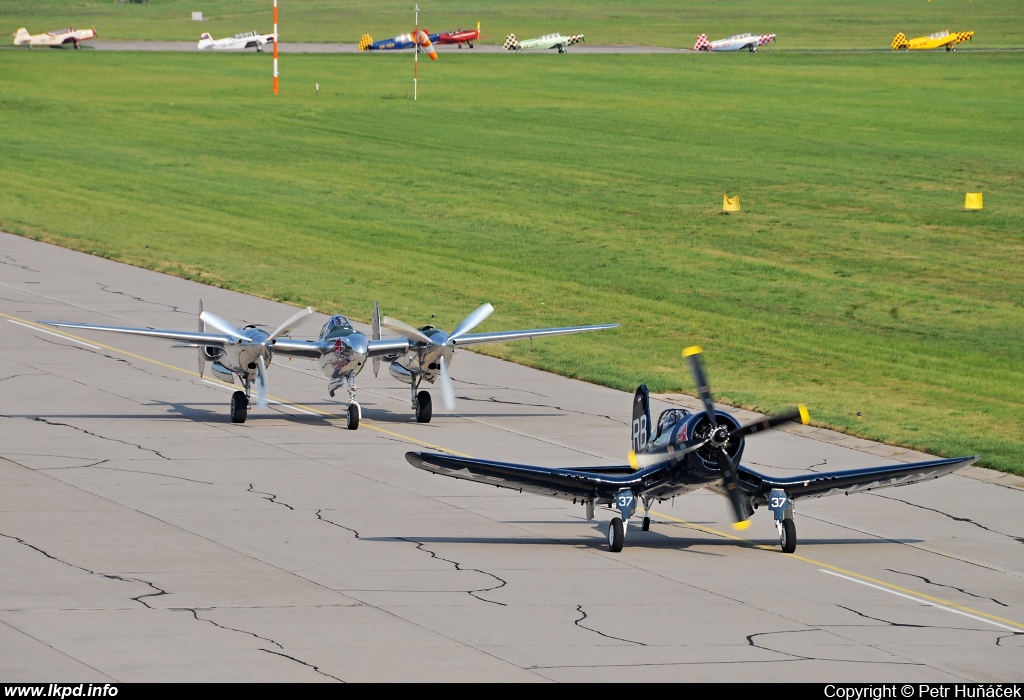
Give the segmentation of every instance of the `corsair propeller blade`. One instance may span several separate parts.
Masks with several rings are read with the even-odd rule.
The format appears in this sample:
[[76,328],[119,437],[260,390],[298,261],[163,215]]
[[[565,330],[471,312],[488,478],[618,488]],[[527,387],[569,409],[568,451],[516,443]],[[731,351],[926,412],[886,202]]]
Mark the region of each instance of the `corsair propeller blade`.
[[257,407],[262,410],[266,408],[267,404],[267,389],[266,366],[263,355],[259,355],[257,365]]
[[809,424],[809,414],[805,405],[799,404],[797,409],[784,413],[773,416],[767,416],[757,421],[746,424],[730,432],[729,437],[733,439],[741,438],[754,433],[771,428],[784,423],[792,421],[797,421],[803,424]]
[[494,310],[493,305],[486,303],[476,309],[468,315],[463,320],[453,331],[449,337],[449,342],[453,342],[462,335],[470,331],[490,316]]
[[430,345],[433,344],[432,340],[420,331],[399,320],[385,316],[381,322],[382,326],[393,330],[410,339]]
[[739,492],[736,483],[736,468],[731,459],[724,444],[720,450],[721,459],[720,464],[723,477],[723,482],[733,509],[735,518],[733,527],[737,530],[742,530],[749,527],[749,521],[746,517],[741,504]]
[[278,336],[291,330],[307,320],[314,312],[311,307],[308,307],[298,312],[288,319],[280,326],[268,337],[266,342],[272,341]]
[[702,359],[702,349],[698,346],[691,346],[683,350],[682,355],[688,361],[700,398],[713,429],[717,427],[717,422],[711,394]]
[[680,458],[705,446],[710,442],[710,437],[708,439],[685,448],[681,449],[672,448],[671,446],[666,449],[653,452],[645,452],[637,453],[631,450],[628,456],[628,460],[631,467],[635,470],[643,469],[670,460],[675,464]]
[[444,407],[447,411],[453,411],[455,408],[455,398],[452,380],[447,369],[447,365],[444,355],[440,359],[440,371],[442,402]]
[[200,315],[200,319],[220,332],[241,341],[249,341],[250,338],[242,334],[228,322],[212,313],[203,310]]

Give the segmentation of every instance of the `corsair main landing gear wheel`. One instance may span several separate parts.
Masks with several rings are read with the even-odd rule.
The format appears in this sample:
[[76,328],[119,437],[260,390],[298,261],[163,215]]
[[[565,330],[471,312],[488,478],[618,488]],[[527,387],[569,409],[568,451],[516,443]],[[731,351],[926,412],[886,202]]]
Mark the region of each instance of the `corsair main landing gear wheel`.
[[642,521],[642,531],[649,531],[651,521],[650,517],[645,516]]
[[609,550],[612,552],[620,552],[624,544],[624,529],[623,522],[621,518],[616,517],[611,520],[608,527],[608,538]]
[[232,423],[243,423],[246,421],[249,404],[249,400],[244,391],[235,391],[231,398],[231,407],[230,412]]
[[361,411],[359,405],[354,402],[348,406],[347,428],[350,430],[356,430],[359,426]]
[[797,538],[795,524],[794,520],[790,518],[785,518],[782,523],[782,528],[780,536],[780,544],[781,548],[784,553],[793,553],[797,545]]
[[426,391],[420,391],[417,396],[416,420],[420,423],[429,423],[432,416],[432,404],[430,394]]

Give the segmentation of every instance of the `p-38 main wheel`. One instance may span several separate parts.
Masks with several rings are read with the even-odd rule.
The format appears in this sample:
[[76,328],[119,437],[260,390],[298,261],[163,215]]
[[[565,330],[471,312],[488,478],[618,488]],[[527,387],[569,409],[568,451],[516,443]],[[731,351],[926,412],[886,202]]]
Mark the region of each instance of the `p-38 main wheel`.
[[624,544],[624,530],[622,518],[616,517],[610,521],[608,528],[608,538],[609,550],[612,552],[620,552]]
[[782,523],[783,527],[780,536],[780,544],[781,548],[784,553],[793,553],[797,545],[797,538],[795,524],[792,518],[785,518]]
[[249,400],[244,391],[237,391],[232,394],[231,402],[230,414],[232,423],[243,423],[246,421],[249,404]]
[[417,396],[416,420],[420,423],[429,423],[432,416],[432,404],[430,394],[426,391],[420,391]]

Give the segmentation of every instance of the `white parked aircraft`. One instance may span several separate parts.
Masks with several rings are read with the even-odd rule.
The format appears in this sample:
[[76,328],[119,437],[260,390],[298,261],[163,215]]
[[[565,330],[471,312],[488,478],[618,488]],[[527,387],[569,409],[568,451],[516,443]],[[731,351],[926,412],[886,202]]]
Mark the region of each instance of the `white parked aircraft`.
[[209,49],[226,50],[241,50],[251,48],[256,48],[257,52],[262,52],[262,46],[274,43],[274,33],[262,34],[256,31],[252,31],[234,35],[233,37],[214,40],[209,33],[203,33],[198,43],[198,49],[205,50]]
[[557,32],[528,40],[518,41],[513,33],[508,35],[503,45],[504,49],[510,51],[533,50],[545,50],[557,48],[559,53],[566,53],[566,48],[584,40],[584,35],[575,35],[563,36]]
[[94,38],[97,34],[95,29],[77,30],[72,27],[59,29],[36,35],[32,35],[23,27],[17,30],[13,43],[17,46],[26,46],[30,48],[35,46],[60,47],[68,43],[73,44],[75,49],[80,49],[80,42]]
[[768,34],[754,35],[750,33],[744,33],[723,39],[710,42],[704,34],[699,35],[694,47],[694,51],[734,51],[744,49],[755,53],[758,47],[776,40],[776,34]]

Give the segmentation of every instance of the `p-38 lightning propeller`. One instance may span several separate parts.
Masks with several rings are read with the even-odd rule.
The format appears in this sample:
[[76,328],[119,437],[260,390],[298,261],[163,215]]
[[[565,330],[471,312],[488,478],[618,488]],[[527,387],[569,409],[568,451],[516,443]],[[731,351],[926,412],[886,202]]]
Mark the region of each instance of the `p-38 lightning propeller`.
[[[214,376],[232,385],[237,377],[245,389],[232,394],[230,414],[232,422],[244,423],[250,407],[252,387],[257,389],[257,407],[264,408],[267,402],[267,369],[275,354],[316,360],[328,380],[328,390],[332,398],[338,388],[347,387],[349,395],[347,427],[357,430],[362,411],[356,399],[356,378],[368,359],[372,359],[375,377],[382,357],[389,361],[391,375],[412,387],[412,407],[419,423],[429,422],[432,416],[432,402],[429,392],[419,390],[423,379],[432,384],[439,379],[443,403],[447,410],[454,410],[454,392],[448,371],[455,346],[516,340],[615,328],[616,324],[477,333],[469,333],[495,310],[490,304],[484,304],[472,312],[450,334],[429,325],[416,329],[400,321],[386,317],[381,321],[378,303],[374,305],[371,339],[355,329],[345,316],[335,315],[326,322],[317,340],[302,340],[284,337],[315,313],[308,307],[298,312],[270,333],[252,324],[236,327],[204,309],[200,300],[198,332],[83,324],[73,322],[41,321],[51,326],[139,335],[178,341],[177,347],[194,347],[198,349],[198,366],[201,377],[208,361]],[[381,339],[381,326],[400,332],[403,338]]]
[[612,517],[607,530],[609,551],[621,552],[628,523],[640,500],[645,511],[641,530],[649,530],[651,504],[703,487],[728,498],[736,529],[744,529],[757,506],[767,506],[773,513],[783,552],[792,553],[797,545],[794,504],[798,500],[902,485],[937,478],[976,461],[978,456],[782,477],[766,476],[740,464],[746,436],[793,420],[809,421],[805,407],[743,425],[729,414],[714,408],[698,346],[683,352],[689,362],[704,410],[692,413],[682,408],[667,409],[660,415],[656,432],[651,427],[647,386],[638,387],[633,403],[632,446],[628,465],[557,468],[497,462],[426,452],[408,452],[405,457],[413,466],[433,473],[584,503],[588,520],[593,519],[595,503],[619,510],[621,517]]

